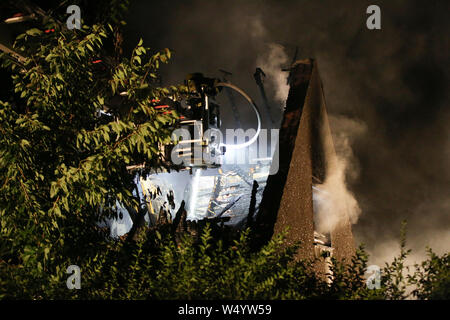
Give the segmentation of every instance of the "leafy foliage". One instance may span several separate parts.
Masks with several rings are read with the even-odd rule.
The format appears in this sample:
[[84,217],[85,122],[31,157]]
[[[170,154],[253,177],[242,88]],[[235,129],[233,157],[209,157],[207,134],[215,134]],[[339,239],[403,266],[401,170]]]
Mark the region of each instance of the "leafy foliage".
[[[342,264],[333,259],[333,281],[329,282],[314,271],[314,261],[294,261],[294,255],[299,245],[289,246],[284,245],[284,234],[280,234],[259,250],[253,252],[249,249],[250,233],[248,229],[241,232],[231,245],[225,246],[220,238],[212,237],[211,228],[208,224],[202,231],[198,241],[192,236],[187,234],[176,242],[168,228],[150,229],[136,242],[127,242],[120,239],[109,243],[92,257],[84,256],[80,263],[82,288],[78,290],[68,290],[65,281],[68,277],[63,269],[58,268],[54,274],[41,274],[39,278],[30,277],[30,270],[24,267],[14,268],[1,263],[0,294],[5,298],[48,299],[230,299],[403,299],[408,298],[431,299],[448,299],[448,254],[441,257],[433,254],[432,259],[424,262],[410,278],[407,283],[416,287],[411,296],[398,294],[399,289],[392,290],[399,278],[390,279],[393,270],[397,271],[400,257],[383,269],[383,281],[380,289],[372,290],[366,286],[364,275],[366,271],[367,255],[362,247],[357,251],[350,264]],[[68,260],[63,265],[68,266],[73,262]],[[408,278],[402,278],[402,282]]]
[[[152,102],[165,96],[177,94],[177,87],[163,88],[155,81],[160,65],[168,62],[171,54],[167,49],[153,53],[140,41],[129,58],[111,56],[106,48],[117,35],[117,29],[109,25],[83,26],[82,30],[68,30],[52,19],[47,19],[42,26],[30,29],[17,37],[14,48],[25,57],[25,61],[16,61],[5,54],[1,55],[2,66],[10,71],[15,93],[0,103],[0,214],[1,224],[0,243],[0,258],[6,263],[27,268],[35,278],[46,272],[57,272],[61,262],[71,258],[75,264],[84,255],[90,256],[101,249],[105,236],[95,223],[114,215],[116,204],[120,203],[130,208],[138,208],[138,203],[131,193],[134,177],[125,169],[128,164],[145,163],[152,168],[162,164],[158,151],[159,146],[170,141],[171,126],[175,120],[175,114],[165,114],[151,107]],[[48,34],[42,30],[52,28],[56,31]]]
[[444,254],[441,258],[437,255],[429,248],[428,253],[429,258],[420,264],[416,264],[414,274],[408,277],[409,282],[416,287],[412,292],[413,296],[419,299],[425,299],[448,300],[450,296],[450,257],[448,253]]

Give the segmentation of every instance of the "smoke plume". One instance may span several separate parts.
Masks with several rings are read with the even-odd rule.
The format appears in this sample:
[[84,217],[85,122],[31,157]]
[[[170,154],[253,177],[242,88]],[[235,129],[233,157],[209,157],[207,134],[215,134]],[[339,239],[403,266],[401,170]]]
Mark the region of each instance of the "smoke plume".
[[361,209],[352,191],[350,191],[348,185],[350,181],[356,181],[359,175],[358,162],[353,153],[351,145],[353,140],[365,133],[366,127],[362,122],[342,116],[329,116],[330,126],[332,130],[334,138],[334,142],[337,158],[327,164],[327,172],[325,182],[316,186],[320,191],[321,194],[317,198],[318,205],[315,211],[315,222],[317,231],[325,234],[331,231],[348,217],[352,224],[356,224],[361,213]]
[[286,100],[289,92],[289,86],[286,81],[287,73],[282,71],[282,68],[288,66],[289,60],[283,46],[275,43],[269,43],[263,54],[258,56],[256,62],[266,75],[267,79],[266,87],[268,87],[268,93],[272,95],[273,99],[281,106],[284,106]]

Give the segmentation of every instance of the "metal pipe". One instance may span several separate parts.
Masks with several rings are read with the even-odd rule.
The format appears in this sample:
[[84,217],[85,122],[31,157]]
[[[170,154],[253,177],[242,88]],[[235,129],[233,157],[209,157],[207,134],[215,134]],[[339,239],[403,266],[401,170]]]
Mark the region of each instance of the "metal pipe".
[[224,82],[220,82],[215,85],[215,87],[227,87],[232,89],[236,91],[242,95],[251,105],[256,114],[257,118],[257,122],[258,122],[256,134],[250,139],[246,143],[238,144],[223,144],[222,142],[221,146],[225,146],[226,148],[235,149],[239,149],[244,148],[250,145],[256,141],[260,133],[261,129],[261,117],[260,112],[255,102],[242,90],[238,87],[230,83]]

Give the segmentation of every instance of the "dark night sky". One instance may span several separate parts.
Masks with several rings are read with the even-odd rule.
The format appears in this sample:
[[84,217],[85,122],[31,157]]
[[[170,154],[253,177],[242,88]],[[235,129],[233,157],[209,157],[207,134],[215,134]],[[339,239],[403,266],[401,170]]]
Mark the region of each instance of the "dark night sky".
[[[168,47],[176,51],[171,64],[165,68],[165,79],[169,82],[180,82],[187,73],[197,71],[213,76],[219,76],[217,69],[221,68],[234,72],[232,80],[257,98],[258,93],[252,77],[258,59],[270,43],[283,45],[290,60],[296,46],[300,47],[298,58],[317,58],[323,82],[329,113],[347,118],[365,128],[364,132],[351,137],[354,160],[351,168],[354,178],[349,180],[351,190],[358,200],[362,213],[354,229],[357,240],[365,242],[369,250],[381,259],[391,254],[383,251],[392,251],[391,241],[398,238],[401,220],[408,219],[409,245],[422,253],[427,244],[440,251],[448,251],[450,246],[450,145],[448,81],[449,71],[448,44],[449,18],[449,1],[232,1],[161,1],[157,2],[133,1],[127,30],[129,43],[137,42],[140,36],[154,49]],[[366,28],[366,7],[371,4],[380,5],[382,15],[382,29],[374,32]],[[353,134],[350,127],[347,134]]]

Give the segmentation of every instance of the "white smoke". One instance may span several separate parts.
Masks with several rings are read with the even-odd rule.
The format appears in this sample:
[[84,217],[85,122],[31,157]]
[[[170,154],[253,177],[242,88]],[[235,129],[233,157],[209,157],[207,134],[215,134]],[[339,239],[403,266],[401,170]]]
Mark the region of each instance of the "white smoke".
[[287,98],[289,90],[289,87],[287,83],[287,72],[283,72],[281,68],[288,66],[288,57],[283,46],[273,43],[267,44],[267,49],[261,55],[257,57],[257,66],[261,68],[265,74],[268,85],[265,86],[269,93],[273,94],[275,101],[280,102],[280,106],[284,107],[284,104]]
[[318,199],[315,215],[316,230],[322,233],[327,233],[333,230],[347,216],[352,224],[356,223],[361,213],[360,207],[354,195],[348,188],[348,179],[353,180],[359,176],[358,164],[353,154],[351,146],[352,141],[366,131],[366,126],[361,122],[340,116],[330,116],[330,121],[337,158],[327,164],[327,173],[324,183],[316,186],[321,191],[321,195]]

